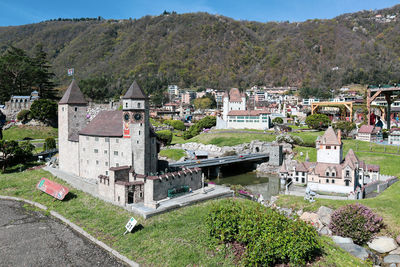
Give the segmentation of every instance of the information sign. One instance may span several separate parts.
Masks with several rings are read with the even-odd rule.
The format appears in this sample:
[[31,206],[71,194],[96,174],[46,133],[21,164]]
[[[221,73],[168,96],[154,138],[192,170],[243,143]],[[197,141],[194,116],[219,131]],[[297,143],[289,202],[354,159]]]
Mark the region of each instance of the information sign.
[[45,178],[42,178],[37,185],[37,189],[38,189],[50,195],[59,200],[63,200],[66,195],[68,194],[69,190],[68,188],[64,186],[52,181]]
[[137,222],[132,216],[131,218],[128,222],[125,227],[126,229],[125,234],[124,232],[124,236],[127,232],[131,232],[134,227],[137,223]]

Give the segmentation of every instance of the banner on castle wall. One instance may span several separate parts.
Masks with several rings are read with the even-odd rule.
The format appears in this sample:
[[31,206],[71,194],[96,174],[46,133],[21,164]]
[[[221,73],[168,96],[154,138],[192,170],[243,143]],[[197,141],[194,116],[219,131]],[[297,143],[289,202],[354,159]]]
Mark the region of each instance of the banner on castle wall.
[[124,123],[123,134],[123,138],[130,138],[130,134],[129,123],[125,122]]

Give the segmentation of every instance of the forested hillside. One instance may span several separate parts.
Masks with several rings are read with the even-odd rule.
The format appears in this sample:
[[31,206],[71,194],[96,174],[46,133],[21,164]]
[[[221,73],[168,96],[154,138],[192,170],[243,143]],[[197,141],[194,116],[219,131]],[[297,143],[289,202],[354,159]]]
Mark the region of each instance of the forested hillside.
[[[245,21],[238,21],[225,17],[205,13],[171,14],[127,20],[51,21],[28,25],[11,27],[0,27],[0,54],[4,53],[10,46],[21,48],[33,54],[36,45],[40,43],[47,54],[57,84],[64,86],[68,84],[67,69],[74,66],[77,80],[101,84],[107,88],[105,94],[113,95],[127,88],[133,78],[137,78],[148,92],[159,89],[168,84],[176,83],[183,87],[200,86],[217,88],[244,87],[256,84],[278,86],[294,86],[316,88],[333,88],[350,83],[400,83],[400,5],[391,8],[375,11],[366,11],[343,15],[331,20],[310,20],[302,23],[274,22],[264,23]],[[380,19],[390,16],[388,20]]]

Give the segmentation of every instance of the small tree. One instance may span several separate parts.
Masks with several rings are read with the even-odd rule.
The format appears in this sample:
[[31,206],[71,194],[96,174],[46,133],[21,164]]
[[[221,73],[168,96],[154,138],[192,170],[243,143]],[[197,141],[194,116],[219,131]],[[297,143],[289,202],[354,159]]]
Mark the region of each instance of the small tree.
[[171,143],[172,139],[173,136],[171,131],[169,130],[161,130],[156,132],[157,138],[163,145],[169,145]]
[[55,124],[57,121],[57,103],[48,99],[38,99],[40,100],[36,100],[32,103],[30,111],[31,111],[32,117],[43,122],[51,124]]
[[340,129],[344,137],[348,137],[349,134],[355,129],[356,129],[356,124],[348,121],[339,121],[333,125],[333,128],[336,130]]
[[327,128],[331,122],[328,116],[324,114],[314,114],[306,117],[305,123],[308,125],[309,128],[315,129],[319,129],[319,130]]
[[282,124],[283,123],[283,119],[281,117],[277,117],[275,118],[271,121],[275,124]]
[[183,122],[179,120],[167,120],[165,121],[164,122],[164,123],[171,126],[176,130],[184,131],[186,128]]
[[18,113],[17,118],[18,120],[23,122],[27,122],[30,118],[31,113],[30,110],[22,110]]
[[56,142],[54,138],[50,137],[45,139],[44,147],[44,151],[51,150],[51,149],[55,149],[56,147]]
[[2,161],[2,172],[4,172],[7,166],[11,166],[14,164],[22,163],[27,161],[32,155],[32,151],[34,150],[34,146],[27,141],[28,142],[23,142],[19,143],[13,140],[9,141],[5,140],[0,140],[0,153]]

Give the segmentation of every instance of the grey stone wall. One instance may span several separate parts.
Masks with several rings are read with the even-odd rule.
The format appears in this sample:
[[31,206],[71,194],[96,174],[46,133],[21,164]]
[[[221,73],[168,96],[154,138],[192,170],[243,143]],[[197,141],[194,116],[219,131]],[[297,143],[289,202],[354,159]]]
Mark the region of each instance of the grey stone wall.
[[278,166],[282,165],[283,159],[283,150],[282,145],[267,145],[265,149],[266,153],[269,153],[270,157],[269,156],[269,161],[270,165]]
[[[202,174],[201,169],[196,171],[192,171],[192,173],[188,172],[186,174],[176,175],[168,174],[168,178],[164,177],[162,179],[152,180],[152,183],[148,183],[148,179],[145,184],[145,201],[157,201],[166,198],[168,195],[168,190],[170,189],[177,188],[183,186],[189,186],[193,190],[201,188],[202,184],[201,180]],[[152,187],[154,188],[148,188],[153,191],[153,199],[147,199],[149,195],[146,195],[146,186]]]

